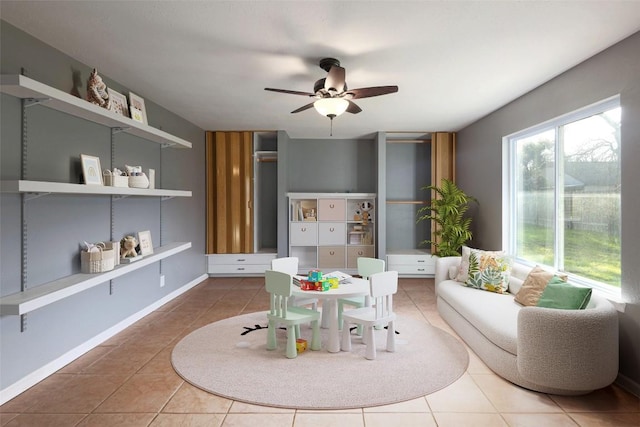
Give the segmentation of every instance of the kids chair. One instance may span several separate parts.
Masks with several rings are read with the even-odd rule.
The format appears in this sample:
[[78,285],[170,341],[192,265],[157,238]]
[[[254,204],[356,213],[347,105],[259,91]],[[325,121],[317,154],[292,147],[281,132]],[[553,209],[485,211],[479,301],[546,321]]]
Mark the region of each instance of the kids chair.
[[358,324],[364,326],[364,332],[362,340],[366,345],[366,359],[373,360],[376,358],[376,347],[374,331],[374,326],[382,327],[387,325],[387,337],[386,350],[389,352],[395,352],[395,331],[394,322],[397,316],[393,311],[393,296],[397,291],[398,279],[398,275],[397,271],[386,271],[388,272],[376,273],[369,276],[370,290],[374,305],[370,307],[363,307],[343,312],[344,326],[342,330],[341,350],[346,351],[351,351],[351,336],[349,326],[351,324]]
[[[298,274],[298,265],[299,261],[297,257],[285,257],[281,258],[276,258],[271,261],[271,270],[284,272],[293,276]],[[318,299],[314,298],[304,298],[292,296],[289,302],[293,306],[303,306],[312,305],[313,310],[317,310]]]
[[266,270],[265,275],[266,289],[270,296],[270,310],[268,314],[267,349],[272,350],[277,349],[276,330],[280,324],[286,325],[287,331],[286,358],[294,358],[297,356],[296,339],[300,337],[299,332],[296,334],[296,327],[303,323],[311,322],[312,331],[311,350],[319,350],[321,345],[319,326],[320,313],[314,310],[301,307],[293,307],[288,305],[288,300],[291,296],[292,276],[286,273],[270,270]]
[[[377,273],[384,272],[385,270],[385,261],[380,259],[363,257],[358,257],[357,262],[358,274],[364,279],[368,279],[370,275]],[[338,299],[338,322],[339,328],[342,328],[343,322],[342,317],[344,308],[344,304],[358,308],[365,307],[365,301],[366,297],[361,296],[359,297],[355,297]],[[358,326],[358,335],[362,335],[362,328]]]

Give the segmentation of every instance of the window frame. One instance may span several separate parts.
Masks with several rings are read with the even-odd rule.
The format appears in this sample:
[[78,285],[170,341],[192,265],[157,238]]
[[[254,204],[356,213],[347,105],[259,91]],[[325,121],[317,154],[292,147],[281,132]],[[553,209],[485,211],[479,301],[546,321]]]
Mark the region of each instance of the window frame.
[[[555,135],[554,154],[557,166],[554,170],[554,175],[556,182],[554,193],[554,231],[563,218],[558,219],[558,215],[564,216],[564,209],[560,207],[563,202],[561,195],[563,162],[558,160],[564,157],[559,155],[564,146],[560,142],[560,127],[617,108],[621,108],[620,95],[616,95],[587,106],[513,133],[503,137],[503,212],[503,246],[510,253],[515,254],[517,237],[515,216],[517,201],[514,193],[517,162],[515,144],[517,140],[536,135],[545,131],[554,130]],[[620,300],[622,285],[618,287],[573,274],[567,273],[570,280],[574,283],[590,287],[615,300]],[[563,251],[562,243],[556,231],[554,239],[554,254],[558,254]],[[515,257],[514,261],[532,267],[538,263],[527,260],[523,258]],[[558,265],[548,266],[558,270],[564,267],[564,253]],[[557,257],[554,256],[554,264],[558,263]]]

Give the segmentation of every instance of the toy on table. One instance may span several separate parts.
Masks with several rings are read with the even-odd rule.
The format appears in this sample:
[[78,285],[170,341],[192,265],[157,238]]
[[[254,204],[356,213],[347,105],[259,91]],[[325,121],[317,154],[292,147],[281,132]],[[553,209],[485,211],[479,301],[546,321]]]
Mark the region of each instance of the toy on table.
[[319,270],[312,270],[308,272],[307,280],[301,280],[301,290],[325,291],[329,290],[331,286],[328,278],[323,278],[322,272]]

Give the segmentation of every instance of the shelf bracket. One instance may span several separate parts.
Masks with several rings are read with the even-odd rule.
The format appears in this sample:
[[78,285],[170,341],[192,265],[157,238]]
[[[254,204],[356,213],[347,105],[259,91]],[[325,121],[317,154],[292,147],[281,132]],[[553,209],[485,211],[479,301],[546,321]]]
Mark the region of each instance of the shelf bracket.
[[115,134],[119,133],[124,132],[130,129],[130,127],[113,127],[115,128],[111,128],[112,134]]
[[163,143],[159,145],[162,147],[160,148],[169,148],[174,146],[178,144],[174,143]]
[[113,295],[114,291],[114,287],[113,280],[110,280],[109,283],[109,295]]
[[115,201],[116,201],[130,197],[129,195],[112,195],[112,200]]
[[51,100],[51,98],[25,98],[24,101],[24,107],[26,108],[30,107],[34,105],[38,105],[38,104],[47,102]]
[[176,196],[162,196],[161,199],[161,201],[164,201],[169,200],[174,198]]
[[21,314],[20,317],[20,332],[25,332],[27,328],[27,314]]

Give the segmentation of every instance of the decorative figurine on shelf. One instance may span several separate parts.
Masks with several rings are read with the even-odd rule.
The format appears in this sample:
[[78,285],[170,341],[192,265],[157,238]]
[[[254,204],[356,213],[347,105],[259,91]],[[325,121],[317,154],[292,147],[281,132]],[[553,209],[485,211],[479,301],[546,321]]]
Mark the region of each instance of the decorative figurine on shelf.
[[137,257],[138,255],[136,251],[136,247],[138,244],[137,239],[133,236],[128,235],[124,237],[121,241],[121,247],[122,251],[121,256],[123,258],[128,258]]
[[369,222],[371,218],[371,214],[370,213],[373,209],[373,205],[372,203],[368,201],[363,201],[365,202],[361,202],[359,207],[362,212],[362,224],[365,225]]
[[353,220],[356,221],[362,221],[362,213],[360,209],[356,209]]
[[94,68],[87,82],[87,101],[106,109],[110,109],[111,105],[111,101],[108,93],[106,85],[98,74],[96,69]]

